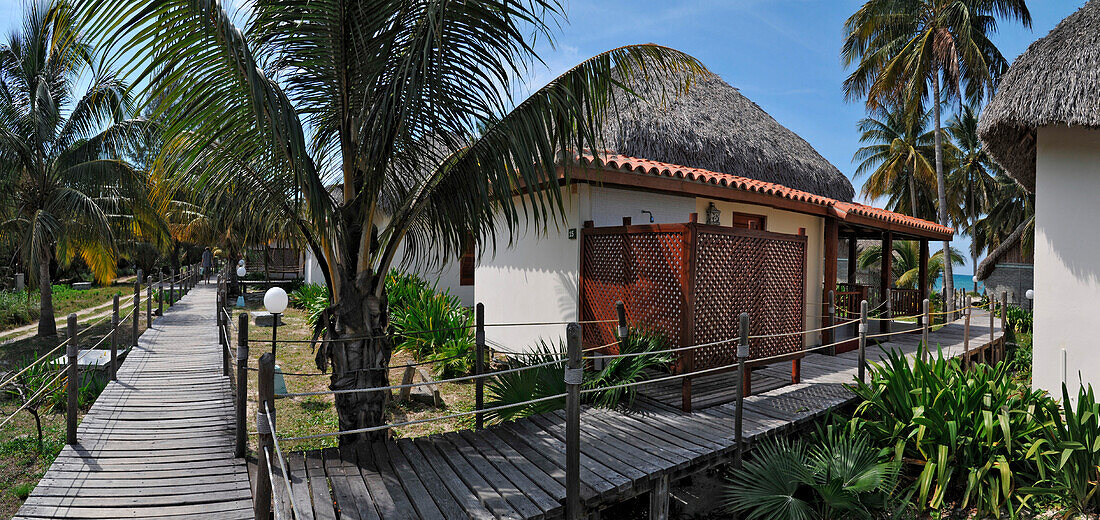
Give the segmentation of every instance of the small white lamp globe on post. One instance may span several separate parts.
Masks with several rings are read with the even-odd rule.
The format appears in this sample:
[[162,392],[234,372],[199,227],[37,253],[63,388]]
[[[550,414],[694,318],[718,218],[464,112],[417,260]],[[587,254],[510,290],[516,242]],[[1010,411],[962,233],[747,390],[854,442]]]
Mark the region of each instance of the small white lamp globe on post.
[[977,276],[976,275],[972,277],[974,292],[978,292],[978,284],[979,280]]
[[1033,289],[1029,289],[1025,291],[1025,296],[1029,303],[1029,311],[1033,309],[1034,292]]
[[235,306],[242,308],[245,306],[244,285],[241,281],[246,274],[246,269],[243,264],[243,259],[238,266],[236,272],[238,279],[238,291],[239,295]]
[[264,299],[264,305],[266,310],[272,314],[273,321],[272,324],[273,328],[272,335],[272,354],[274,355],[276,351],[276,342],[277,330],[281,315],[285,310],[288,304],[288,296],[284,289],[280,287],[272,287],[265,292]]

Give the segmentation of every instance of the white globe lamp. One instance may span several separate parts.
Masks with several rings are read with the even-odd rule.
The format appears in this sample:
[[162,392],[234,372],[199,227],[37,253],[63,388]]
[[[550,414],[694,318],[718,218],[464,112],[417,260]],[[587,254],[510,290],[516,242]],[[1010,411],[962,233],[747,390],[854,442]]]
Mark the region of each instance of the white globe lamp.
[[245,265],[245,261],[244,259],[240,259],[238,263],[238,267],[239,266],[243,267]]
[[1028,289],[1025,293],[1025,297],[1029,300],[1033,300],[1034,298],[1034,292],[1032,289]]
[[246,269],[243,264],[243,260],[242,259],[236,270],[236,273],[238,277],[238,281],[237,281],[239,292],[238,298],[236,302],[236,307],[241,308],[245,307],[245,287],[239,278],[243,278],[246,274]]
[[288,304],[288,296],[284,289],[277,287],[272,287],[264,294],[264,305],[266,310],[272,314],[272,354],[275,355],[276,351],[276,344],[277,330],[280,320],[280,315],[286,308]]
[[240,277],[244,277],[246,274],[246,268],[242,265],[236,269],[236,274]]

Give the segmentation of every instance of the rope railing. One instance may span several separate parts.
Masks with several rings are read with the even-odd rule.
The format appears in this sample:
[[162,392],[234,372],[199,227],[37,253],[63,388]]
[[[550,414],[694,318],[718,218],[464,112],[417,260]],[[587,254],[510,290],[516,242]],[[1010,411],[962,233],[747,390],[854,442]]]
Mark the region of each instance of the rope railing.
[[36,360],[32,362],[0,384],[0,389],[10,384],[20,376],[39,364],[46,361],[61,348],[68,344],[70,340],[66,339],[58,345],[45,354],[40,356]]
[[[267,475],[269,483],[274,482],[275,478],[272,469],[273,466],[271,462],[270,451],[266,446],[263,450],[267,465]],[[282,507],[275,507],[273,510],[275,520],[283,520],[282,511]],[[274,486],[271,486],[271,491],[274,492]]]
[[25,401],[23,405],[13,412],[2,422],[0,422],[0,428],[2,428],[8,424],[20,412],[27,408],[45,392],[53,386],[65,373],[65,369],[59,369],[53,379],[44,385],[30,398]]
[[[284,456],[281,451],[278,435],[275,435],[276,430],[275,425],[272,419],[275,415],[265,401],[263,405],[267,413],[263,414],[268,422],[272,436],[273,444],[275,448],[276,457],[279,461],[283,479],[285,484],[287,496],[291,506],[292,511],[297,511],[297,509],[291,487]],[[270,458],[268,458],[269,471],[271,466],[270,462]]]
[[[458,330],[469,330],[476,329],[476,325],[463,326],[417,331],[409,331],[395,332],[391,334],[350,336],[334,339],[327,339],[321,338],[306,340],[278,340],[279,343],[300,344],[343,343],[354,341],[384,339],[396,336],[409,336],[433,334],[443,332],[452,332]],[[528,323],[506,323],[484,324],[483,326],[487,328],[527,326],[567,325],[571,322],[532,322]],[[613,323],[619,321],[615,319],[609,320],[591,320],[576,323],[583,325],[592,324]]]

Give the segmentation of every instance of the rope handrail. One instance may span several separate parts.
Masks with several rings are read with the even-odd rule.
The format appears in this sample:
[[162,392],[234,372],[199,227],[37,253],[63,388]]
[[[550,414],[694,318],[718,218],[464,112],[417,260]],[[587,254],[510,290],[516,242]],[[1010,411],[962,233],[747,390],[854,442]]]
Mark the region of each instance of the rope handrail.
[[65,373],[65,369],[59,369],[54,378],[47,383],[21,406],[13,412],[0,424],[0,428],[2,428],[6,425],[21,411],[22,411],[28,407],[48,389],[54,385]]
[[277,394],[275,398],[288,398],[357,393],[362,393],[400,389],[470,380],[492,376],[497,376],[565,363],[565,359],[557,360],[483,374],[478,374],[434,381],[377,387],[334,390],[319,392],[310,392]]
[[859,319],[853,319],[825,327],[821,327],[816,329],[804,330],[794,332],[749,336],[749,339],[764,339],[789,336],[801,335],[833,329],[859,322]]
[[567,394],[561,393],[516,403],[456,413],[438,417],[394,423],[378,426],[332,432],[302,436],[281,438],[286,442],[309,440],[372,432],[388,429],[462,417],[466,416],[518,407],[536,403],[565,398]]
[[[295,503],[286,467],[285,459],[281,452],[278,436],[276,434],[276,429],[272,418],[274,414],[266,401],[264,407],[266,411],[265,415],[272,434],[273,443],[276,451],[276,456],[279,460],[283,478],[286,488],[286,492],[289,499],[292,511],[297,511],[297,507]],[[270,457],[268,460],[270,471]]]
[[[341,373],[346,374],[362,372],[387,370],[406,368],[428,365],[440,362],[448,361],[469,355],[470,354],[458,354],[451,356],[432,360],[428,360],[398,365],[389,365],[385,367],[373,367],[351,370],[347,370]],[[300,377],[317,376],[331,376],[332,372],[312,372],[304,373],[284,372],[280,371],[279,373],[285,376],[296,376]]]
[[899,316],[883,317],[867,317],[868,321],[890,321],[910,319],[915,319],[923,317],[925,315],[922,313],[920,314]]
[[14,381],[20,376],[35,366],[47,360],[62,347],[68,344],[70,340],[67,338],[51,350],[45,354],[40,356],[34,361],[30,363],[18,372],[0,384],[0,388],[2,388]]
[[[303,344],[336,343],[364,340],[383,339],[398,335],[407,336],[414,335],[422,335],[459,330],[465,330],[476,329],[476,324],[466,326],[452,327],[422,331],[406,331],[383,335],[369,335],[351,336],[335,339],[326,339],[320,338],[313,340],[279,340],[280,343]],[[608,320],[591,320],[575,322],[530,322],[485,324],[484,328],[496,327],[529,326],[567,325],[571,323],[576,323],[580,325],[607,323],[616,323],[618,319]]]
[[923,327],[914,327],[916,328],[907,329],[899,331],[894,331],[869,335],[864,336],[868,339],[872,339],[881,337],[885,337],[894,335],[920,331],[924,329]]
[[[266,447],[263,448],[265,458],[267,462],[267,468],[269,483],[275,481],[274,475],[272,471],[272,463],[270,455],[270,450]],[[275,500],[276,506],[273,510],[275,520],[282,520],[282,508],[277,505],[278,500]],[[274,486],[270,486],[273,493],[274,493]]]

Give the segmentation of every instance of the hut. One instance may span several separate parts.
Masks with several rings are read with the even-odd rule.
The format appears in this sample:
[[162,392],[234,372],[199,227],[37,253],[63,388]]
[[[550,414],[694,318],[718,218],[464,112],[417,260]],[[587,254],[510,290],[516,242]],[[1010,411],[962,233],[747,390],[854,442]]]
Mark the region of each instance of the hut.
[[[916,314],[928,283],[915,290],[892,290],[893,277],[887,265],[875,289],[837,283],[841,243],[851,259],[858,239],[873,239],[887,246],[894,240],[919,240],[925,266],[929,241],[949,240],[954,231],[938,224],[853,202],[854,190],[849,180],[807,143],[715,74],[694,80],[686,94],[672,98],[661,92],[640,90],[643,96],[619,96],[603,132],[605,151],[563,158],[558,170],[565,209],[558,225],[535,228],[477,261],[473,276],[475,301],[484,303],[486,323],[547,323],[541,326],[488,328],[486,341],[501,353],[524,351],[544,339],[555,343],[564,336],[563,322],[582,321],[586,347],[595,348],[613,342],[613,327],[601,322],[614,317],[614,301],[624,300],[631,323],[663,330],[675,346],[734,338],[738,314],[752,314],[752,333],[778,334],[818,328],[827,318],[824,311],[835,301],[841,305],[840,313],[857,310],[861,298],[889,299],[898,314]],[[793,381],[798,379],[798,361],[807,346],[825,344],[818,333],[753,342],[752,357],[791,363]],[[734,347],[731,343],[696,355],[680,355],[673,370],[690,372],[729,363]],[[691,408],[690,378],[686,378],[683,407]],[[857,262],[847,262],[850,281]]]
[[1100,385],[1100,372],[1086,369],[1100,362],[1091,326],[1100,310],[1100,242],[1087,237],[1095,236],[1095,223],[1100,220],[1100,208],[1095,197],[1100,191],[1100,0],[1092,0],[1062,21],[1048,35],[1033,43],[1011,66],[999,83],[998,91],[983,112],[978,132],[991,155],[1010,175],[1035,195],[1034,252],[1034,349],[1033,386],[1059,394],[1062,383]]

